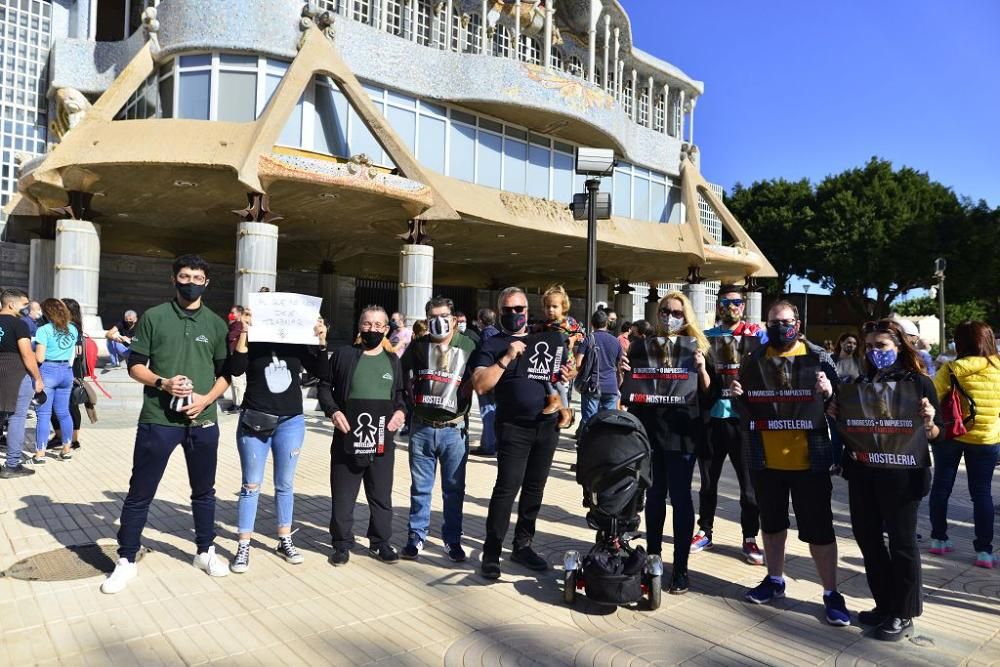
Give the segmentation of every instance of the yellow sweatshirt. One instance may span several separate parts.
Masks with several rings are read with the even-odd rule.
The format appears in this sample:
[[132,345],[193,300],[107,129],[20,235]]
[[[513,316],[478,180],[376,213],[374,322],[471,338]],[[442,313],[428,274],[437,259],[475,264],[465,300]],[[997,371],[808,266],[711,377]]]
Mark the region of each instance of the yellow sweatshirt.
[[[965,425],[969,432],[956,440],[968,444],[980,444],[991,445],[1000,443],[1000,357],[995,356],[991,357],[974,356],[959,359],[945,364],[940,367],[934,379],[934,383],[939,399],[943,399],[951,389],[950,377],[949,373],[953,373],[964,391],[971,396],[976,405],[977,413],[974,422]],[[963,415],[968,416],[969,412],[967,403],[962,399]]]

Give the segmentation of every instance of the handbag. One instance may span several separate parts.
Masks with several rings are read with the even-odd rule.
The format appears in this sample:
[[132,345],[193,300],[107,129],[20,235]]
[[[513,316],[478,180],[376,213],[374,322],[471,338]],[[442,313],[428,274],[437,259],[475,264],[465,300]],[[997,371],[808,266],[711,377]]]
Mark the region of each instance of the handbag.
[[[941,406],[945,427],[943,436],[947,439],[954,439],[959,436],[964,435],[968,432],[966,425],[975,419],[977,410],[975,402],[961,386],[953,373],[949,373],[950,377],[951,388],[942,402]],[[963,417],[962,398],[967,401],[969,408],[969,417]]]
[[71,391],[71,402],[75,405],[83,405],[89,402],[89,395],[81,379],[74,379]]
[[245,429],[260,437],[266,437],[275,431],[282,419],[280,416],[268,413],[250,409],[243,409],[240,416],[239,427]]

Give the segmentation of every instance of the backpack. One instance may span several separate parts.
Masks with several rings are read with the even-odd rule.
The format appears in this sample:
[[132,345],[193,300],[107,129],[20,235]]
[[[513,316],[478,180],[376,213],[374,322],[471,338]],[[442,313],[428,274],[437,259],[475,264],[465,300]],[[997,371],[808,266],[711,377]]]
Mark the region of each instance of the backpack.
[[574,382],[574,387],[583,394],[594,394],[600,396],[600,355],[597,340],[595,335],[592,332],[587,338],[590,344],[589,348],[583,359],[582,363],[577,376]]

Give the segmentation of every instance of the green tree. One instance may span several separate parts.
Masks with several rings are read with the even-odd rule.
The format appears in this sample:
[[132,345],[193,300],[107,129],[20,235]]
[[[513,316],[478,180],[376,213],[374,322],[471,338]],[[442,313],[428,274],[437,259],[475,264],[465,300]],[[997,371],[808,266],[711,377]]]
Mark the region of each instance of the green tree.
[[[985,300],[966,300],[968,301],[945,303],[946,334],[950,337],[956,325],[967,320],[987,320],[989,316],[989,302]],[[939,304],[936,298],[925,296],[899,302],[893,306],[893,311],[903,316],[940,316]]]
[[964,218],[957,224],[941,230],[940,245],[943,250],[942,254],[948,261],[945,290],[948,302],[965,302],[976,300],[987,309],[984,318],[996,325],[1000,323],[1000,252],[1000,207],[991,210],[985,201],[974,202],[963,200]]

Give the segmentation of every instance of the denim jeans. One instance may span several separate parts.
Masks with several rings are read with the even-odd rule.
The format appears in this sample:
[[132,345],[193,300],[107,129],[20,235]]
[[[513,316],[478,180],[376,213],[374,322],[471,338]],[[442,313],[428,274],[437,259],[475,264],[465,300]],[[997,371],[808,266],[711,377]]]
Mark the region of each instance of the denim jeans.
[[992,553],[994,530],[994,507],[991,491],[992,476],[1000,453],[1000,444],[986,445],[968,444],[953,440],[947,440],[932,444],[934,470],[929,502],[932,531],[932,539],[947,540],[947,517],[948,503],[956,477],[960,461],[964,454],[969,492],[973,505],[974,533],[974,549],[978,552],[986,551]]
[[663,451],[654,447],[651,460],[652,485],[647,491],[645,515],[647,535],[647,551],[651,554],[661,554],[663,535],[666,514],[666,502],[669,495],[673,519],[673,571],[678,572],[687,572],[690,543],[695,523],[695,514],[692,496],[692,481],[696,455],[670,451]]
[[496,437],[496,408],[495,399],[493,393],[489,393],[478,396],[479,406],[482,424],[481,445],[482,450],[487,453],[496,453],[497,442]]
[[7,452],[6,465],[11,468],[15,468],[20,464],[22,457],[22,449],[25,438],[25,430],[28,410],[34,394],[34,381],[30,375],[25,375],[19,387],[15,411],[8,420],[7,437]]
[[73,432],[73,422],[69,407],[71,393],[73,385],[73,373],[71,364],[64,362],[53,362],[47,361],[41,365],[40,371],[43,382],[47,400],[36,408],[37,419],[36,432],[36,452],[44,452],[49,438],[51,417],[54,410],[60,426],[62,442],[63,446],[71,444]]
[[240,534],[253,533],[260,491],[269,452],[273,453],[273,475],[275,491],[274,497],[277,528],[286,528],[292,525],[294,497],[294,477],[305,433],[304,415],[298,415],[281,422],[273,432],[266,437],[262,438],[248,430],[240,428],[237,433],[237,442],[242,471],[242,485],[238,503],[238,529]]
[[433,489],[437,464],[440,460],[443,503],[443,523],[440,535],[445,544],[457,543],[461,541],[468,451],[460,426],[439,428],[434,428],[415,419],[409,441],[409,466],[411,478],[408,531],[410,539],[425,540],[428,533],[431,510],[431,496]]
[[581,427],[587,424],[588,421],[599,412],[605,410],[613,410],[617,409],[620,396],[618,393],[602,392],[601,394],[581,393]]
[[109,340],[107,344],[107,348],[109,355],[110,364],[117,365],[121,362],[126,360],[131,349],[118,341]]

